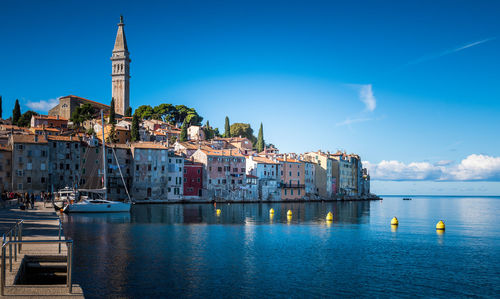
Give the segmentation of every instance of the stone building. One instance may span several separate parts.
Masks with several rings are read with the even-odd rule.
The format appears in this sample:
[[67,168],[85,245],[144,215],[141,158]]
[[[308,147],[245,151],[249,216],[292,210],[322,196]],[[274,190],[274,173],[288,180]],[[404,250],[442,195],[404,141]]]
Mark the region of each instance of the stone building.
[[33,192],[50,191],[48,178],[49,168],[48,142],[45,136],[33,135],[12,135],[9,141],[12,149],[12,167],[13,171],[12,176],[12,191],[17,192]]
[[97,110],[103,109],[105,113],[109,113],[110,106],[93,101],[80,97],[72,95],[70,95],[63,97],[59,98],[59,104],[49,110],[48,115],[55,117],[59,116],[61,118],[70,119],[72,114],[76,109],[78,107],[84,104],[89,104]]
[[112,64],[112,97],[115,101],[115,112],[120,115],[124,115],[129,106],[130,80],[130,60],[124,29],[123,17],[121,15],[113,50],[111,58]]
[[81,142],[79,138],[70,136],[47,136],[47,146],[49,167],[48,180],[49,190],[57,191],[59,189],[67,187],[77,187],[81,177],[81,169],[80,165],[81,161]]
[[313,196],[318,195],[318,191],[316,187],[315,178],[316,164],[312,162],[303,161],[304,165],[304,175],[305,191],[306,195],[311,196]]
[[12,166],[12,150],[10,146],[0,145],[0,192],[8,191],[12,190],[11,182]]
[[133,172],[132,195],[136,201],[147,200],[161,200],[178,199],[182,197],[183,167],[183,160],[180,156],[176,156],[171,153],[167,147],[162,144],[150,142],[140,142],[131,144],[131,148],[133,159]]

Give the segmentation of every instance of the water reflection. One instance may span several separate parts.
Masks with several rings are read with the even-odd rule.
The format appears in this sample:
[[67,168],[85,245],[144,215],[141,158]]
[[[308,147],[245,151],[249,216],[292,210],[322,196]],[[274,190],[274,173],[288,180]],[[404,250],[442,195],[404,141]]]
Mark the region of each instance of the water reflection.
[[[328,212],[333,212],[333,223],[365,223],[369,222],[370,202],[335,202],[333,203],[275,203],[271,204],[267,203],[255,204],[220,204],[216,206],[205,204],[187,204],[183,205],[179,204],[169,205],[156,204],[148,205],[134,205],[130,214],[130,222],[135,223],[191,224],[253,224],[276,223],[298,223],[323,222]],[[292,210],[292,217],[287,217],[287,210]],[[273,214],[268,213],[270,209],[274,210]]]

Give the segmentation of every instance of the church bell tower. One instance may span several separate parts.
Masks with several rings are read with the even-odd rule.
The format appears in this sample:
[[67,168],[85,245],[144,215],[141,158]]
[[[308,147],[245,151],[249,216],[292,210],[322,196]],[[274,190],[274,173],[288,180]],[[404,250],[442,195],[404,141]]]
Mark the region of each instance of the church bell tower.
[[129,106],[130,64],[131,60],[130,59],[126,40],[124,30],[123,16],[120,16],[120,20],[111,59],[112,63],[112,97],[115,102],[115,112],[123,116],[128,108]]

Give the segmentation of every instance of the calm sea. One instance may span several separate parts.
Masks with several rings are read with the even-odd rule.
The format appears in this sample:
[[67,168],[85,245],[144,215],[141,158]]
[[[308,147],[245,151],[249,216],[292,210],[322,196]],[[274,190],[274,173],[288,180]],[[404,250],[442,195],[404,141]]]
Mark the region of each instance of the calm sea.
[[[75,240],[74,281],[82,286],[87,297],[119,297],[142,298],[161,297],[184,298],[263,298],[374,297],[500,297],[500,197],[415,197],[410,201],[385,196],[383,201],[355,202],[279,204],[183,205],[135,205],[130,214],[86,215],[66,215],[64,228],[66,236]],[[446,223],[446,231],[441,234],[436,232],[435,225],[441,218]],[[390,221],[394,215],[399,219],[399,228],[391,230]],[[325,217],[329,211],[333,212],[335,221],[326,224]],[[288,209],[294,213],[290,222],[286,215]],[[272,220],[269,215],[269,208],[276,210]],[[221,210],[220,216],[216,216],[216,208]]]

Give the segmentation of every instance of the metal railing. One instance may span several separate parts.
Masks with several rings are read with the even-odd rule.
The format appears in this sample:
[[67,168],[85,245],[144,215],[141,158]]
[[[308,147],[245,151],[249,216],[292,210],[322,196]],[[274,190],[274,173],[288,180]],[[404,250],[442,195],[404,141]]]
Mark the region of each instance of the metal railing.
[[[66,261],[67,265],[67,275],[66,284],[68,288],[68,292],[72,294],[72,268],[73,246],[73,240],[27,240],[23,241],[8,241],[2,245],[2,250],[1,259],[2,263],[0,283],[0,295],[4,297],[4,293],[6,282],[6,269],[5,265],[6,259],[6,247],[7,245],[11,246],[11,244],[19,245],[26,244],[50,244],[59,243],[57,244],[65,243],[67,246],[67,257]],[[12,255],[10,255],[10,272],[12,272]]]
[[[23,219],[16,221],[16,224],[14,225],[8,230],[3,234],[2,241],[2,246],[4,246],[8,243],[14,241],[22,241],[22,229],[24,221]],[[14,256],[16,262],[17,260],[17,253],[21,251],[21,244],[14,243]],[[10,271],[12,271],[12,244],[9,244],[9,251],[10,267]],[[7,242],[7,238],[8,236],[8,240]]]

